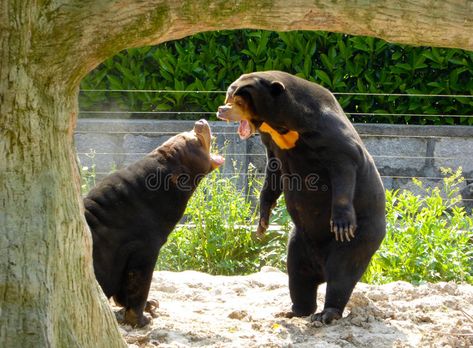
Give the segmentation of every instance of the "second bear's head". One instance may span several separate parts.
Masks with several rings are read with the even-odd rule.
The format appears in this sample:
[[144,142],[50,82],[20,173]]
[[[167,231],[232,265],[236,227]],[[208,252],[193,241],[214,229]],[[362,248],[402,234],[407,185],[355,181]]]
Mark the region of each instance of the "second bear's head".
[[[219,155],[211,153],[212,133],[209,125],[206,120],[202,119],[194,123],[193,131],[183,132],[176,135],[169,139],[149,155],[158,154],[169,162],[174,162],[184,172],[194,175],[205,175],[217,168],[224,163],[224,158]],[[179,168],[174,168],[173,172],[179,172]]]

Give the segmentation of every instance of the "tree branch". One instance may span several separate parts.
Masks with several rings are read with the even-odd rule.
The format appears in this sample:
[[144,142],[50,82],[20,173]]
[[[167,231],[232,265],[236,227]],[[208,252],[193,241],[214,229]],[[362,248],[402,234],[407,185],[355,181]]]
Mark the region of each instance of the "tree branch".
[[[293,30],[321,30],[358,35],[374,36],[392,42],[406,44],[451,47],[473,50],[473,0],[457,1],[453,0],[437,1],[393,1],[389,0],[367,1],[340,0],[331,2],[307,0],[289,1],[285,0],[265,1],[244,0],[240,1],[177,0],[116,0],[69,0],[67,4],[44,13],[53,18],[54,28],[47,33],[53,36],[58,46],[66,49],[56,49],[50,46],[44,46],[43,56],[51,61],[52,70],[59,74],[64,73],[77,85],[82,77],[105,59],[126,48],[157,44],[170,40],[177,39],[203,31],[250,28],[282,31]],[[52,42],[42,37],[42,42]],[[54,55],[51,59],[51,49]]]

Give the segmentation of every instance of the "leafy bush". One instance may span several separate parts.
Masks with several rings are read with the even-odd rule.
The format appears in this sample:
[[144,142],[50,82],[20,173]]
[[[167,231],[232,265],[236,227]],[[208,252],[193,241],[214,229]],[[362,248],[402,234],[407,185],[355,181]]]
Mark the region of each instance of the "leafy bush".
[[[473,52],[454,49],[415,47],[391,44],[371,37],[357,37],[334,33],[301,31],[291,32],[277,32],[243,30],[201,33],[178,41],[167,42],[155,47],[146,47],[124,51],[103,63],[82,81],[81,89],[122,90],[177,90],[186,92],[155,93],[150,91],[139,93],[95,92],[82,91],[80,95],[81,110],[108,110],[113,109],[139,111],[182,111],[209,112],[212,118],[216,108],[223,102],[224,94],[195,93],[195,91],[224,91],[233,80],[243,73],[273,69],[282,70],[321,84],[334,92],[351,93],[381,93],[450,94],[471,95],[473,90]],[[338,99],[346,112],[359,113],[351,118],[358,122],[432,124],[473,124],[473,118],[441,117],[434,115],[473,115],[473,98],[409,97],[389,96],[339,95]],[[156,114],[136,114],[132,117],[156,117]],[[195,117],[186,113],[177,118]],[[405,114],[399,118],[391,114]],[[382,114],[374,116],[369,113]]]
[[[387,190],[387,235],[381,247],[375,255],[362,280],[369,283],[384,283],[400,280],[414,283],[444,281],[464,281],[473,283],[473,218],[466,215],[464,209],[459,206],[458,184],[462,182],[461,171],[454,173],[450,171],[443,181],[442,191],[439,187],[424,187],[422,182],[414,179],[415,184],[424,191],[424,195],[416,195],[410,191]],[[158,269],[179,270],[193,269],[216,274],[238,274],[255,272],[263,265],[270,265],[285,270],[286,248],[287,237],[292,225],[290,218],[285,208],[284,198],[280,199],[272,214],[272,224],[279,224],[280,228],[269,232],[264,241],[253,240],[252,235],[257,216],[250,199],[242,191],[237,189],[233,179],[223,178],[218,173],[214,173],[203,182],[190,202],[186,214],[189,225],[181,225],[172,233],[168,242],[163,248],[158,261]]]
[[[424,187],[422,182],[414,179],[415,184],[424,191],[424,195],[416,195],[410,191],[387,190],[387,235],[381,247],[375,255],[362,280],[369,283],[384,283],[400,280],[414,283],[444,281],[464,281],[473,283],[473,218],[466,215],[464,209],[459,206],[458,185],[462,180],[460,170],[455,173],[449,172],[444,180],[442,190],[438,187]],[[172,233],[169,242],[164,246],[158,262],[158,269],[182,270],[193,269],[216,274],[238,274],[255,272],[263,265],[273,265],[285,271],[286,243],[288,234],[292,224],[285,207],[284,199],[280,199],[272,217],[272,224],[280,224],[281,228],[269,232],[265,240],[257,241],[252,238],[252,231],[256,222],[256,216],[251,201],[242,191],[238,190],[232,180],[215,173],[204,181],[190,202],[186,215],[191,226],[182,225]]]
[[424,195],[416,195],[409,191],[387,191],[387,234],[380,249],[373,258],[368,270],[365,274],[363,280],[369,283],[385,283],[400,280],[416,283],[423,282],[450,281],[462,281],[473,283],[473,220],[472,216],[467,216],[463,208],[457,205],[462,200],[458,194],[458,184],[462,182],[461,169],[454,173],[450,170],[444,171],[448,176],[443,179],[443,192],[437,187],[424,187],[421,181],[414,179],[414,183],[424,191]]
[[269,232],[262,241],[254,239],[256,217],[257,212],[254,208],[254,202],[252,198],[258,191],[255,186],[261,186],[255,179],[247,190],[237,188],[237,178],[223,177],[218,171],[214,171],[203,180],[189,202],[185,214],[186,223],[178,226],[171,234],[168,241],[163,247],[158,258],[157,269],[177,271],[188,270],[197,270],[213,274],[244,274],[256,272],[264,265],[285,268],[285,248],[287,236],[288,225]]

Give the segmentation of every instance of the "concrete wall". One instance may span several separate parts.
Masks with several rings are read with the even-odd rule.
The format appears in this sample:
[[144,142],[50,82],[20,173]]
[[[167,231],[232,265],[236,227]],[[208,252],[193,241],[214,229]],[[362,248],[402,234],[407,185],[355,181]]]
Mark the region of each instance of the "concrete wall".
[[[473,182],[473,127],[457,126],[418,126],[371,124],[354,124],[373,157],[382,176],[386,188],[412,188],[410,177],[424,177],[423,181],[434,184],[440,179],[440,167],[463,168],[464,177]],[[114,168],[120,168],[140,158],[174,134],[192,129],[194,121],[119,120],[91,119],[80,119],[76,128],[75,141],[81,164],[90,166],[95,162],[98,178]],[[266,160],[264,149],[258,135],[247,141],[241,141],[236,133],[236,124],[221,122],[211,122],[212,131],[216,137],[217,146],[226,153],[226,162],[223,173],[246,173],[249,163],[253,164],[259,173],[263,173]],[[247,176],[241,174],[240,180],[243,185]],[[95,156],[90,157],[95,150]]]

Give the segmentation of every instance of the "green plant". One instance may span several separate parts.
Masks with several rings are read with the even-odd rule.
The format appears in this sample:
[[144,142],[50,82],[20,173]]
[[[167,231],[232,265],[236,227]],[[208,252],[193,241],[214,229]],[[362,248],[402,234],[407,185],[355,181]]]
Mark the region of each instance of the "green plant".
[[81,179],[81,193],[84,197],[90,190],[90,189],[94,187],[96,183],[96,166],[94,161],[95,159],[95,151],[91,150],[91,151],[85,155],[90,158],[93,163],[89,166],[83,166],[80,162],[79,158],[77,158],[77,162]]
[[[225,91],[229,84],[241,74],[261,70],[283,70],[309,80],[322,84],[333,92],[354,93],[448,94],[471,95],[473,91],[473,52],[456,49],[418,47],[391,44],[371,37],[358,37],[335,33],[305,31],[273,32],[258,30],[238,30],[201,33],[181,40],[164,43],[158,46],[138,48],[123,51],[106,61],[84,78],[81,86],[80,103],[82,111],[119,109],[143,112],[155,111],[194,112],[209,112],[212,119],[217,107],[224,101],[224,93],[196,93],[200,91]],[[344,109],[352,115],[352,120],[358,122],[428,124],[473,124],[473,117],[448,117],[448,115],[473,115],[473,98],[411,97],[380,95],[371,96],[342,94],[337,97]],[[170,115],[136,113],[132,117],[143,118],[171,117]],[[127,90],[145,90],[136,93],[107,92],[106,89]],[[179,114],[173,118],[196,118],[202,115]],[[169,92],[155,93],[148,90],[160,90]],[[91,89],[99,89],[99,92],[87,92]]]
[[387,190],[387,235],[380,248],[373,258],[369,267],[363,278],[366,283],[385,283],[400,280],[414,283],[444,281],[460,281],[473,282],[473,218],[465,213],[464,209],[457,205],[461,199],[458,194],[458,184],[462,182],[461,169],[455,172],[445,169],[442,173],[447,176],[443,179],[443,191],[438,187],[425,187],[421,181],[414,179],[416,186],[424,192],[421,196],[406,190],[400,191],[393,191]]
[[185,214],[185,223],[177,226],[162,249],[158,258],[157,269],[179,271],[192,269],[213,274],[243,274],[255,272],[265,265],[285,268],[285,248],[287,233],[284,227],[270,231],[262,242],[254,237],[256,214],[254,203],[251,197],[258,193],[257,180],[250,180],[248,188],[239,189],[237,185],[238,177],[224,177],[218,170],[213,172],[203,180],[189,202]]

